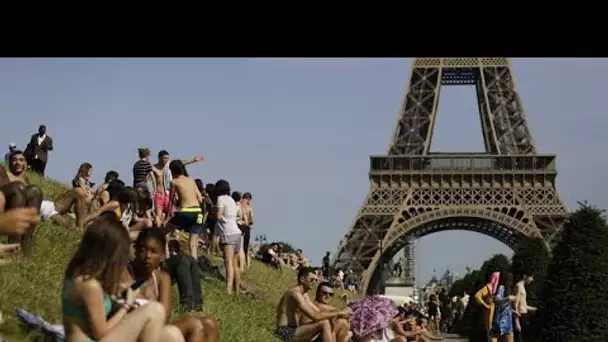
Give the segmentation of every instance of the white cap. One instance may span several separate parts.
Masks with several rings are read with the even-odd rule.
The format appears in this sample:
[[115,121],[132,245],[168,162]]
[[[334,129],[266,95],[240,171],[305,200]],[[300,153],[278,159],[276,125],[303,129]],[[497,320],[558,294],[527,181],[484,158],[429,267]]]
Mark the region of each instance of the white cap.
[[16,143],[12,142],[10,143],[9,144],[9,148],[16,148],[17,147]]

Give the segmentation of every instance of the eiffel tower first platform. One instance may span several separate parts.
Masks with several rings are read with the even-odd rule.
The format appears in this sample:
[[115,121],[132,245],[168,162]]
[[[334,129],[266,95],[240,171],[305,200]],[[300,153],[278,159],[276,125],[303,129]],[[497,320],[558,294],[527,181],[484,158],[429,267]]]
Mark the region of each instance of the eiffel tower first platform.
[[[425,235],[447,230],[469,230],[493,237],[514,249],[524,237],[542,237],[549,247],[558,234],[567,214],[567,210],[559,198],[555,188],[556,174],[555,155],[538,155],[527,121],[508,58],[414,58],[409,83],[387,155],[370,157],[370,190],[350,229],[341,241],[332,263],[335,268],[349,269],[362,274],[361,291],[369,294],[381,292],[382,267],[400,250],[405,249],[408,256],[406,278],[410,284],[415,283],[415,265],[414,240]],[[453,85],[475,86],[486,153],[429,153],[441,87]]]

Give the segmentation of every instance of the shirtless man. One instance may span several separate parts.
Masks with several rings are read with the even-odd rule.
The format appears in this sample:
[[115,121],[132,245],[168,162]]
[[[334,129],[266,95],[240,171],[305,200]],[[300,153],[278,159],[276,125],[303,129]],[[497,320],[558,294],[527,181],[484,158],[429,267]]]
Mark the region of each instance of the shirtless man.
[[[158,163],[152,166],[152,175],[153,173],[152,181],[155,191],[153,200],[154,200],[156,219],[156,223],[159,227],[163,219],[163,214],[169,212],[171,208],[169,199],[168,199],[170,190],[171,174],[166,171],[171,159],[169,152],[165,150],[161,150],[158,154]],[[185,166],[203,160],[203,156],[197,156],[189,160],[180,160]]]
[[167,227],[179,229],[189,233],[189,241],[190,255],[197,261],[198,241],[199,235],[203,229],[203,215],[200,203],[202,200],[202,196],[194,180],[187,175],[184,163],[180,160],[172,160],[169,166],[170,171],[173,178],[170,183],[170,192],[168,197],[169,203],[172,203],[176,195],[179,199],[179,210],[172,216],[171,212],[168,213],[166,223]]
[[[322,340],[326,342],[335,342],[335,340],[330,321],[334,318],[347,318],[350,314],[350,309],[346,309],[339,311],[323,312],[317,309],[306,293],[312,288],[313,283],[318,279],[313,269],[304,267],[298,271],[298,284],[286,291],[279,302],[276,309],[276,328],[274,335],[283,341],[313,341],[320,333],[322,336]],[[299,315],[301,314],[309,318],[312,322],[306,323],[300,322]]]
[[[38,214],[43,197],[42,190],[38,187],[31,184],[25,172],[27,168],[27,163],[24,155],[22,151],[16,150],[11,153],[10,158],[10,162],[7,170],[0,166],[0,188],[4,196],[4,205],[0,208],[0,212],[11,209],[18,208],[34,208]],[[32,223],[26,232],[9,236],[8,243],[20,243],[23,252],[25,256],[32,256],[36,223]]]
[[[321,312],[339,312],[340,310],[330,304],[331,299],[334,295],[334,291],[329,282],[324,282],[318,285],[315,297],[314,308]],[[335,339],[336,342],[347,342],[350,338],[349,334],[350,328],[348,321],[343,318],[336,318],[331,321]],[[304,324],[312,323],[312,320],[304,315],[302,315],[300,322]]]
[[76,220],[76,227],[81,231],[83,231],[83,221],[86,214],[86,198],[87,194],[80,188],[75,188],[61,194],[53,201],[43,200],[40,209],[40,215],[43,221],[50,221],[56,224],[65,225],[70,225],[72,222],[71,218],[65,215],[68,213],[70,208],[74,205],[75,216]]

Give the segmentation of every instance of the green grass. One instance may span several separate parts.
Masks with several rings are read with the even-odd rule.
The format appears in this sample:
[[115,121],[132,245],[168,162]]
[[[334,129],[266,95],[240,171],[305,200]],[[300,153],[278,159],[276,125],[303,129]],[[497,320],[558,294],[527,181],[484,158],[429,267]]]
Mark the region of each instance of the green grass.
[[[51,323],[61,323],[60,298],[60,291],[64,270],[81,237],[74,229],[43,223],[37,228],[35,251],[33,258],[2,266],[0,273],[0,309],[4,315],[5,323],[0,326],[0,333],[10,340],[35,341],[36,334],[26,334],[13,315],[16,306],[35,312]],[[295,283],[296,277],[293,271],[287,270],[282,274],[254,260],[251,269],[244,274],[244,282],[263,294],[262,299],[254,300],[243,296],[237,297],[226,295],[224,283],[214,280],[203,280],[205,314],[215,317],[219,321],[221,341],[239,342],[244,341],[274,341],[273,333],[275,314],[275,306],[285,289]],[[42,187],[46,198],[52,199],[66,190],[66,186],[51,180],[31,175],[31,181]],[[174,287],[174,302],[177,303],[177,292]]]

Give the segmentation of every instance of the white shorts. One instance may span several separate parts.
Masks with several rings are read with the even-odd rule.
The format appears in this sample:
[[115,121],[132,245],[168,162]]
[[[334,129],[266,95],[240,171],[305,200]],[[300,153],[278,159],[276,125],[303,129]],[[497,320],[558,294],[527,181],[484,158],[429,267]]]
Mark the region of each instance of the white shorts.
[[234,252],[238,252],[241,250],[242,242],[241,234],[233,234],[231,235],[220,235],[219,237],[219,241],[220,245],[234,245]]
[[41,204],[40,211],[40,215],[43,221],[44,220],[48,220],[53,216],[57,214],[58,214],[55,207],[54,202],[46,200],[43,200]]

